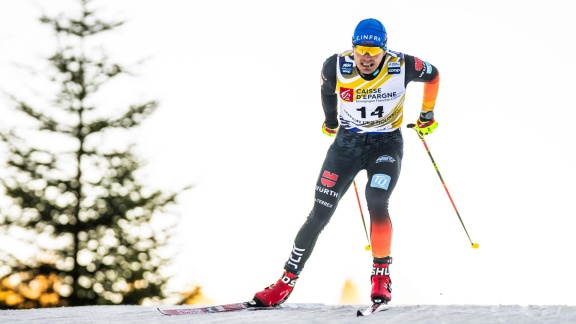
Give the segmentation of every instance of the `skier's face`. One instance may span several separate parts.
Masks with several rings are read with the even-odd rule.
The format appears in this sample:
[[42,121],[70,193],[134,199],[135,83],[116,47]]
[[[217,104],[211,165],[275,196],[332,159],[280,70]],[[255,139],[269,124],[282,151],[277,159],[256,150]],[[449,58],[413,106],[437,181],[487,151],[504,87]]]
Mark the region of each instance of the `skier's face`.
[[354,59],[360,73],[365,74],[372,74],[377,68],[381,62],[384,57],[385,53],[381,48],[375,47],[368,48],[363,46],[354,46]]

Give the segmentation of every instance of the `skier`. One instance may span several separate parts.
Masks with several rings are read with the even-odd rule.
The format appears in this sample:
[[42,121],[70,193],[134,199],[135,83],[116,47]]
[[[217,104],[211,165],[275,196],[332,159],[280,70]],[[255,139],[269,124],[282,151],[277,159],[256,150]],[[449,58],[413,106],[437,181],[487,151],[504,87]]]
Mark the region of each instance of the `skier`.
[[325,116],[322,132],[335,139],[328,150],[316,183],[315,200],[312,210],[297,234],[289,257],[284,266],[284,272],[277,282],[257,293],[251,302],[255,306],[272,307],[285,302],[293,290],[299,276],[312,252],[320,233],[327,224],[337,207],[338,203],[361,170],[366,170],[368,179],[365,191],[365,196],[370,217],[370,240],[373,258],[371,300],[375,303],[388,303],[391,299],[391,282],[389,268],[392,261],[391,252],[392,226],[388,208],[389,199],[398,181],[403,154],[403,140],[401,129],[406,88],[410,81],[424,82],[422,108],[414,128],[421,136],[431,134],[438,125],[434,118],[434,110],[439,84],[439,72],[435,66],[416,57],[387,49],[387,33],[382,23],[370,17],[359,22],[352,37],[352,49],[329,57],[323,64],[321,75],[321,100]]

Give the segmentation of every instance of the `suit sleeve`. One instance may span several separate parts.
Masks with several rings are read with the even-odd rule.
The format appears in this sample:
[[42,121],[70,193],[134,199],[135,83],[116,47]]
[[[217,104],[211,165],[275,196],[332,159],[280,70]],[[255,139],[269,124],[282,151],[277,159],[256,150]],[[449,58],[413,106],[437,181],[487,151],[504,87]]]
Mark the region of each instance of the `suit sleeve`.
[[337,54],[330,57],[324,62],[321,73],[321,101],[325,117],[326,126],[333,129],[338,127],[338,112],[337,108],[338,102],[338,98],[336,92],[336,84]]
[[422,111],[433,111],[434,109],[439,87],[439,71],[435,66],[414,56],[409,55],[405,55],[406,69],[406,84],[412,81],[421,82],[425,82],[423,92]]

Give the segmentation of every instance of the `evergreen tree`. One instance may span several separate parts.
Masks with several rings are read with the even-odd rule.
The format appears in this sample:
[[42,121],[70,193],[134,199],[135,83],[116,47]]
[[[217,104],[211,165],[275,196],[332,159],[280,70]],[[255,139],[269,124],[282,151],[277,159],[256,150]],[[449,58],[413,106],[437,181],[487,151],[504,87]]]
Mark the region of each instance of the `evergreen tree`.
[[[106,55],[87,46],[91,40],[120,26],[125,22],[107,22],[98,18],[90,0],[79,0],[79,16],[69,13],[51,17],[43,15],[39,21],[53,30],[57,41],[56,52],[47,59],[51,70],[50,83],[56,85],[55,101],[40,108],[11,95],[15,110],[33,122],[32,130],[23,137],[22,126],[0,131],[0,138],[7,153],[5,170],[0,176],[0,192],[9,203],[0,209],[0,234],[18,241],[18,245],[32,250],[34,255],[23,257],[10,246],[0,246],[0,306],[26,308],[36,307],[125,304],[140,304],[146,301],[156,302],[166,297],[164,291],[169,277],[161,271],[169,264],[170,255],[166,251],[178,217],[166,208],[176,203],[176,198],[186,187],[169,193],[147,187],[135,175],[142,165],[134,153],[134,144],[121,145],[120,135],[138,126],[158,108],[158,102],[152,101],[136,104],[104,114],[94,103],[101,87],[130,72],[121,65],[112,63]],[[104,145],[111,140],[114,145]]]

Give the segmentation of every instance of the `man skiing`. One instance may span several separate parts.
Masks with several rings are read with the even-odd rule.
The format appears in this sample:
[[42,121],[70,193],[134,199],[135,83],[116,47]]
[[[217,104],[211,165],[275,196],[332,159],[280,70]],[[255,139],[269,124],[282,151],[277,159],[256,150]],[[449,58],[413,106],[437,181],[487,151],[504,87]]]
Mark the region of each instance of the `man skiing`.
[[392,262],[391,252],[392,226],[388,208],[389,199],[397,183],[400,173],[403,154],[403,140],[401,129],[406,88],[410,81],[424,82],[422,108],[414,129],[422,135],[428,135],[438,126],[433,113],[439,85],[439,73],[436,67],[416,57],[387,49],[387,33],[382,23],[370,17],[359,22],[352,37],[352,49],[329,57],[323,64],[321,76],[321,100],[325,116],[321,132],[335,138],[328,150],[316,183],[315,202],[309,216],[296,235],[290,255],[284,266],[284,273],[276,283],[255,294],[251,303],[256,306],[273,307],[285,302],[293,290],[297,280],[313,250],[320,233],[327,224],[337,208],[338,203],[361,170],[366,170],[368,181],[364,192],[370,217],[370,240],[373,258],[371,278],[372,287],[370,297],[373,302],[385,304],[391,300],[391,283],[389,267]]

